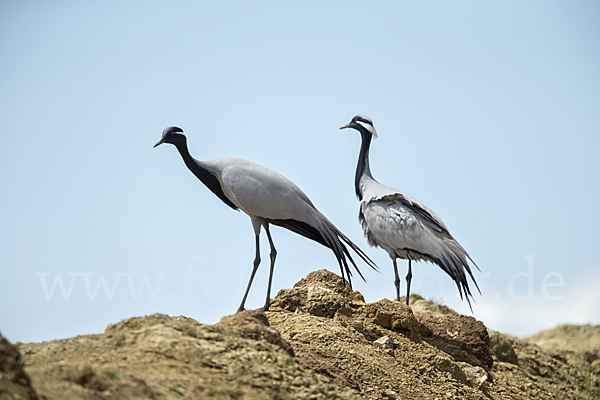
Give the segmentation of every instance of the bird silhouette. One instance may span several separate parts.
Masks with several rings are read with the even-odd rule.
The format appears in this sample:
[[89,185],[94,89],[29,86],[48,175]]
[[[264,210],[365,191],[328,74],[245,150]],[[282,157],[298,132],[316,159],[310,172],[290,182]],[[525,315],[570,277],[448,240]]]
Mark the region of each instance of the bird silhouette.
[[452,278],[456,284],[462,300],[463,292],[472,311],[471,303],[469,297],[473,298],[468,283],[465,270],[480,291],[468,263],[467,258],[479,269],[465,250],[452,236],[446,226],[436,214],[416,199],[379,183],[372,176],[369,163],[369,151],[372,138],[378,135],[370,118],[359,115],[339,129],[352,128],[360,132],[362,140],[355,178],[355,192],[360,201],[359,221],[370,246],[380,247],[386,251],[392,260],[395,274],[396,300],[400,301],[400,280],[396,261],[397,257],[408,260],[406,303],[408,306],[412,276],[411,261],[425,260],[436,264]]
[[316,208],[305,194],[292,182],[283,176],[267,168],[242,159],[234,158],[221,158],[209,161],[201,161],[193,158],[188,151],[187,140],[180,127],[167,127],[154,147],[164,143],[173,144],[179,152],[185,164],[194,175],[228,206],[235,210],[241,210],[250,216],[255,235],[256,253],[249,282],[238,311],[243,311],[252,282],[260,263],[259,236],[263,226],[270,246],[270,269],[266,300],[262,310],[268,310],[270,306],[270,294],[275,261],[277,253],[269,229],[270,224],[280,226],[314,241],[332,250],[338,262],[343,279],[346,277],[351,288],[351,273],[348,263],[348,259],[363,280],[364,278],[351,256],[346,246],[348,246],[373,269],[378,269],[365,253],[340,231],[320,212]]

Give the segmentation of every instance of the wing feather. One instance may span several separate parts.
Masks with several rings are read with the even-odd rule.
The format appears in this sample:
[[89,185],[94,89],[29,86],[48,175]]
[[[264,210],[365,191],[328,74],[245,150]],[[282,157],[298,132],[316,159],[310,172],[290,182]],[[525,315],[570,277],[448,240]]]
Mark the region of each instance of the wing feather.
[[472,298],[467,279],[467,273],[479,291],[479,289],[468,263],[468,259],[478,268],[466,251],[452,236],[445,225],[439,217],[421,203],[405,195],[398,193],[393,193],[362,201],[359,216],[359,220],[370,245],[380,247],[387,251],[391,258],[398,258],[429,261],[436,264],[454,280],[458,288],[461,299],[464,294],[470,306],[469,296]]

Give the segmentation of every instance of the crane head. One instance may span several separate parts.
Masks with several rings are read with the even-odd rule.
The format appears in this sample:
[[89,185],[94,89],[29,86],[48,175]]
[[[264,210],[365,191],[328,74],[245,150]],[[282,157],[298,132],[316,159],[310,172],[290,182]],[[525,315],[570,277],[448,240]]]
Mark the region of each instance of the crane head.
[[364,131],[368,132],[376,138],[378,136],[373,124],[372,120],[368,117],[362,115],[358,115],[352,118],[351,122],[339,128],[342,129],[349,128],[353,128],[361,132]]
[[161,139],[152,147],[156,147],[161,144],[166,143],[176,144],[177,143],[185,140],[185,135],[183,135],[183,131],[180,127],[172,126],[164,129]]

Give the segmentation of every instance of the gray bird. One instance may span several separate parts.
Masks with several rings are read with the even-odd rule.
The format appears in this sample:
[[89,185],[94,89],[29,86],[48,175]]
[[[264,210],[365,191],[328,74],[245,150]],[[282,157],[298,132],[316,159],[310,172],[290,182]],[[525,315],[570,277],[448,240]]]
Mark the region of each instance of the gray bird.
[[374,179],[371,173],[369,163],[369,150],[372,138],[378,135],[370,118],[358,115],[339,129],[352,128],[360,131],[362,142],[355,177],[355,190],[360,202],[359,221],[370,246],[380,247],[386,251],[392,260],[395,274],[396,300],[400,300],[400,281],[396,262],[397,258],[408,259],[406,303],[408,306],[412,276],[411,261],[425,260],[436,264],[454,280],[462,299],[464,294],[470,308],[469,295],[472,299],[465,271],[468,273],[478,290],[478,286],[469,267],[468,259],[479,269],[465,250],[452,236],[446,226],[436,214],[416,199],[381,184]]
[[283,176],[262,166],[237,158],[221,158],[209,161],[200,161],[193,158],[188,151],[187,140],[180,127],[167,127],[154,147],[164,143],[170,143],[176,147],[190,171],[228,206],[235,210],[241,210],[250,216],[255,235],[256,254],[249,282],[238,311],[243,311],[248,293],[260,262],[259,238],[261,227],[264,227],[270,246],[270,269],[266,301],[263,307],[264,312],[270,308],[270,294],[275,261],[277,252],[270,234],[269,224],[280,226],[315,241],[332,250],[336,257],[341,270],[342,278],[346,277],[351,288],[351,272],[347,261],[348,259],[360,276],[364,279],[344,243],[348,246],[373,269],[378,269],[364,252],[339,230],[316,208],[305,194],[292,182]]

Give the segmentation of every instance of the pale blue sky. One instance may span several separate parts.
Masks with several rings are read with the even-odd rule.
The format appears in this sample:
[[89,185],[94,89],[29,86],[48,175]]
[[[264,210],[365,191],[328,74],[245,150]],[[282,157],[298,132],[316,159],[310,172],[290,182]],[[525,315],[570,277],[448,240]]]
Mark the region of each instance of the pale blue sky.
[[[305,191],[317,207],[381,267],[381,275],[363,266],[367,284],[355,278],[355,287],[370,301],[394,297],[392,263],[381,249],[369,248],[357,221],[358,205],[352,185],[360,141],[357,132],[337,130],[357,113],[371,116],[380,136],[371,147],[371,170],[377,180],[422,201],[439,215],[481,268],[476,274],[483,295],[475,294],[474,316],[493,329],[524,336],[563,323],[600,323],[600,262],[594,252],[599,241],[600,147],[600,3],[595,1],[495,2],[190,2],[30,2],[6,0],[0,3],[0,117],[4,132],[0,152],[0,331],[11,341],[41,341],[103,331],[108,323],[157,312],[188,316],[208,324],[236,311],[246,286],[255,254],[250,218],[225,206],[186,169],[173,146],[151,148],[167,125],[178,125],[187,133],[191,154],[200,160],[231,156],[248,159],[284,174]],[[332,251],[281,228],[271,230],[278,252],[272,295],[318,268],[339,272]],[[438,267],[419,262],[413,271],[413,291],[469,314],[452,281]],[[255,309],[263,305],[269,268],[261,266],[246,305]],[[268,260],[268,243],[263,239],[263,260]],[[402,275],[406,275],[406,261],[398,262]]]

